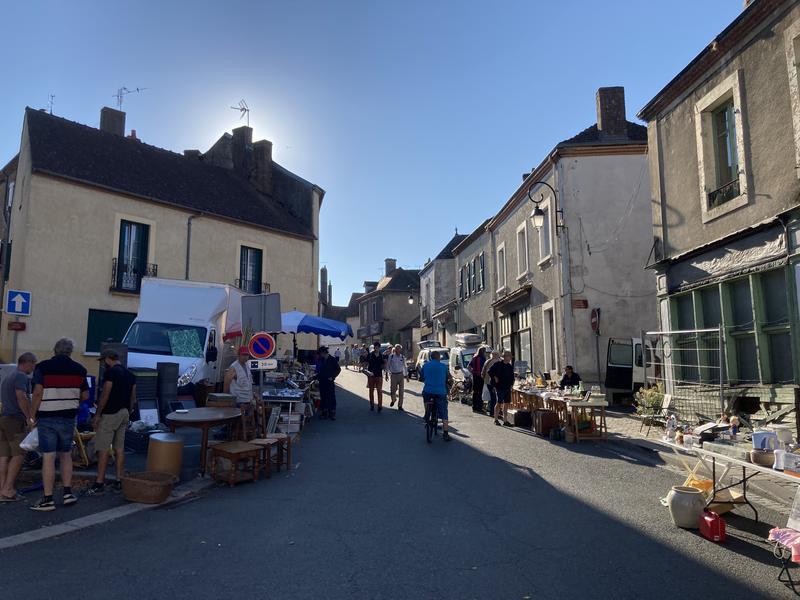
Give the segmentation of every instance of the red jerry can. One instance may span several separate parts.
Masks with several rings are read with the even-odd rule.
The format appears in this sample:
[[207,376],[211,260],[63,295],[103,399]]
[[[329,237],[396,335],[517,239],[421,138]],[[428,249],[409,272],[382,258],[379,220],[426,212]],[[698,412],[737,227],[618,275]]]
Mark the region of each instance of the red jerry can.
[[705,510],[699,517],[699,532],[707,539],[712,541],[721,543],[726,541],[726,524],[724,519],[718,514],[712,511]]

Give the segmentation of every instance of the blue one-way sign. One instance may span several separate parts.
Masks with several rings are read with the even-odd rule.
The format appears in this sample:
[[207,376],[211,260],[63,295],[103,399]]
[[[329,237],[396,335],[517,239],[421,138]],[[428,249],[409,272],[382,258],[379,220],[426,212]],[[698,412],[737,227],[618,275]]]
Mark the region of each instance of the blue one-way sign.
[[7,292],[5,304],[5,309],[7,314],[22,316],[29,316],[31,313],[31,292],[27,291],[9,289]]

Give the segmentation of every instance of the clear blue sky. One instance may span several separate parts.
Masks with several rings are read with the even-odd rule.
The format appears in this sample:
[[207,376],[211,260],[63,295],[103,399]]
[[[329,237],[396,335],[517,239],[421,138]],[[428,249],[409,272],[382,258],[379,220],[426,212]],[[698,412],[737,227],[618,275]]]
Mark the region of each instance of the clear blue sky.
[[345,1],[101,2],[30,1],[6,3],[0,48],[3,61],[0,107],[0,164],[17,152],[24,107],[45,108],[49,93],[55,94],[54,113],[96,127],[101,105],[115,106],[112,96],[119,86],[148,88],[124,100],[129,124],[145,142],[172,150],[207,149],[223,132],[241,124],[231,107],[244,97],[250,106],[254,138],[274,141],[274,160],[327,190],[321,218],[321,261],[328,266],[336,302],[342,303],[367,279],[379,277],[385,256],[397,258],[401,266],[419,267],[448,241],[456,227],[466,234],[503,204],[519,184],[521,174],[537,164],[555,144],[596,122],[594,95],[598,86],[625,85],[629,119],[742,10],[742,0],[602,1]]

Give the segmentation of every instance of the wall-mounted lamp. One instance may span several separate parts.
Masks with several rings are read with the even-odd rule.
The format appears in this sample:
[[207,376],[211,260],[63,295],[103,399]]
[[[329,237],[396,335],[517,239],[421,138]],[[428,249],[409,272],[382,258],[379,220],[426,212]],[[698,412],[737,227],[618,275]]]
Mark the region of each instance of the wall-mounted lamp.
[[409,286],[409,290],[408,303],[409,305],[413,305],[414,303],[414,299],[413,294],[411,290],[411,286]]
[[[527,193],[529,198],[534,204],[534,208],[530,216],[533,227],[539,230],[545,225],[545,213],[540,206],[540,203],[544,201],[544,195],[541,193],[539,200],[534,199],[531,193],[534,186],[539,185],[543,185],[550,189],[553,195],[556,205],[558,205],[557,198],[557,194],[554,188],[548,183],[544,181],[536,181],[531,183]],[[556,211],[556,226],[557,230],[565,228],[563,210],[559,208]]]

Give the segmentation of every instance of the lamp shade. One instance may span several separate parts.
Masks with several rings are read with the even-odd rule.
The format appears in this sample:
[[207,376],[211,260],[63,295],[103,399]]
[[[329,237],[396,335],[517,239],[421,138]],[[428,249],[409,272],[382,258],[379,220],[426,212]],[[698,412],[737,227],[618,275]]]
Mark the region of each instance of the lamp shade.
[[413,294],[409,294],[408,299],[408,304],[413,306],[414,302]]
[[537,230],[543,227],[545,219],[545,214],[543,210],[537,204],[532,212],[530,216],[533,225]]

